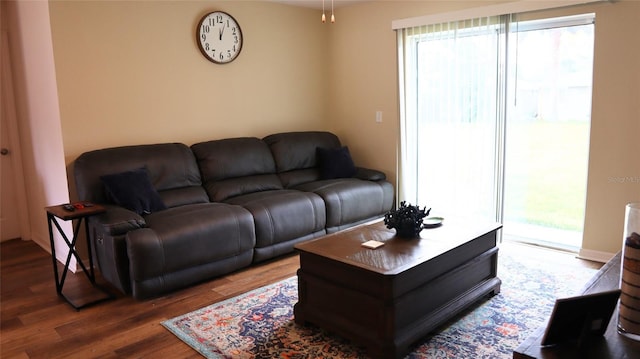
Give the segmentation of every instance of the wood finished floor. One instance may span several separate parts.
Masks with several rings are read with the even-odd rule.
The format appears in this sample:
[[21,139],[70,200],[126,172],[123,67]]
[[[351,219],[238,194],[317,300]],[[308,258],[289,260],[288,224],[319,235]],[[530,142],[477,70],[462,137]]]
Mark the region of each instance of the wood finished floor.
[[[15,358],[201,358],[200,355],[160,325],[162,321],[294,275],[299,264],[297,255],[290,255],[161,297],[141,302],[119,294],[117,299],[76,311],[56,295],[51,258],[49,254],[32,242],[17,240],[0,243],[0,358]],[[576,259],[570,254],[514,244],[510,244],[510,250],[515,250],[521,255],[537,258],[541,261],[574,261],[576,265],[599,268],[602,264]],[[64,292],[77,296],[90,296],[86,279],[82,274],[70,276],[65,284]]]

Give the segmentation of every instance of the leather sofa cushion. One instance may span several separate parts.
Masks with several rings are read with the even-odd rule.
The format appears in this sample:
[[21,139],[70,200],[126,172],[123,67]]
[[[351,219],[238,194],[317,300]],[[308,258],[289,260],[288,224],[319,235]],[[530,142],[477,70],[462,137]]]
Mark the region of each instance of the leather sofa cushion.
[[326,225],[328,232],[332,232],[363,220],[378,217],[393,206],[393,188],[391,184],[385,181],[376,182],[351,178],[343,178],[341,179],[324,180],[306,183],[295,187],[295,189],[312,192],[322,197],[326,207]]
[[208,203],[209,199],[205,190],[202,186],[194,186],[190,187],[178,188],[158,192],[162,200],[167,207],[175,207],[189,204],[204,203]]
[[311,182],[316,181],[320,178],[319,174],[319,170],[316,168],[311,168],[307,169],[299,170],[294,170],[286,172],[281,173],[278,175],[285,189],[286,188],[291,188],[303,183]]
[[135,298],[140,299],[156,295],[192,284],[213,276],[230,272],[249,265],[252,260],[255,243],[255,233],[252,216],[247,210],[239,206],[217,203],[208,203],[175,207],[145,216],[148,227],[128,232],[126,238],[127,251],[130,262],[131,287]]
[[160,144],[127,146],[102,149],[86,152],[79,156],[74,163],[74,173],[77,191],[79,200],[101,203],[110,203],[106,197],[100,177],[103,176],[146,167],[152,184],[159,193],[166,190],[196,186],[201,186],[201,178],[195,158],[187,145],[176,143],[164,143]]
[[334,148],[340,148],[341,144],[337,136],[329,132],[311,131],[306,132],[289,132],[270,135],[262,140],[267,143],[273,155],[278,173],[290,171],[317,167],[316,153],[318,147],[327,149]]
[[234,138],[228,139],[216,140],[194,144],[191,147],[194,153],[204,181],[217,181],[232,178],[275,173],[275,165],[269,149],[264,142],[256,138]]
[[191,146],[201,172],[206,191],[212,201],[222,201],[232,197],[261,191],[283,189],[282,184],[275,173],[275,164],[268,146],[260,139],[247,137],[209,141],[195,144]]
[[[244,251],[253,249],[255,242],[255,234],[251,214],[242,207],[218,203],[208,203],[176,207],[165,211],[154,213],[146,217],[147,226],[155,232],[160,240],[157,244],[162,252],[162,271],[171,271],[232,256]],[[157,266],[161,264],[157,262],[149,266]]]
[[275,190],[258,192],[232,198],[225,202],[242,206],[250,211],[254,218],[256,233],[256,248],[268,247],[282,242],[286,242],[313,233],[324,230],[326,222],[326,214],[323,200],[315,193],[292,190]]
[[276,175],[272,174],[267,175],[258,175],[245,177],[241,177],[219,181],[206,181],[204,188],[213,202],[221,202],[233,197],[256,192],[283,189],[281,182]]

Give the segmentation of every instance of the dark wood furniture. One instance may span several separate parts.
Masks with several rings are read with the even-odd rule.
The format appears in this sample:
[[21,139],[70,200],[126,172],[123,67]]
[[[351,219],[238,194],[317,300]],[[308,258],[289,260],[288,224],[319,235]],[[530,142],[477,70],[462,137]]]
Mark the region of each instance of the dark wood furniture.
[[[513,352],[513,359],[531,359],[535,358],[550,359],[579,359],[640,358],[640,343],[619,335],[617,331],[617,317],[618,313],[617,308],[610,321],[604,336],[590,341],[584,346],[580,348],[573,344],[542,347],[540,344],[546,328],[546,324],[540,327]],[[621,254],[619,253],[605,264],[585,286],[581,292],[583,294],[597,293],[620,288]]]
[[[295,245],[300,254],[299,285],[299,301],[294,308],[295,322],[301,324],[310,323],[336,333],[366,347],[372,358],[399,358],[408,352],[411,346],[449,319],[482,297],[499,293],[501,282],[497,275],[498,249],[496,245],[497,230],[502,226],[496,223],[477,223],[461,220],[446,219],[443,225],[437,228],[422,230],[421,239],[406,239],[395,237],[395,232],[386,228],[382,221],[360,226],[315,240]],[[383,246],[376,249],[363,248],[360,244],[370,240],[385,242]]]
[[[89,263],[88,269],[84,263],[76,248],[76,244],[79,237],[81,226],[85,218],[105,212],[105,208],[99,205],[80,203],[76,203],[72,210],[65,209],[63,205],[50,206],[45,208],[47,215],[52,261],[57,294],[67,301],[74,309],[78,310],[87,306],[95,304],[102,301],[115,298],[115,296],[96,282],[93,262],[92,247],[89,239],[88,227],[85,220],[84,225],[86,234]],[[75,257],[77,262],[86,276],[94,287],[101,291],[104,295],[97,299],[86,302],[80,303],[66,295],[63,292],[64,283],[68,273],[72,256]],[[57,261],[53,227],[55,227],[59,235],[63,238],[69,250],[64,265],[63,274],[59,274]],[[73,230],[73,236],[70,240],[62,229],[56,218],[63,220],[63,221],[76,220],[75,226]]]

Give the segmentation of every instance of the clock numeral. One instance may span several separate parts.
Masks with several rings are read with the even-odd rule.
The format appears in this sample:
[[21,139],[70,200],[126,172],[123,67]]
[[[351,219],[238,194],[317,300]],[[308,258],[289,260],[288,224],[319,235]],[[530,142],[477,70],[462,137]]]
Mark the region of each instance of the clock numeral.
[[216,18],[216,23],[220,24],[223,23],[223,19],[222,15],[217,15]]
[[202,28],[202,32],[205,33],[209,33],[210,31],[210,26],[208,25],[204,25],[203,23]]
[[220,60],[224,60],[224,56],[223,52],[220,52],[219,56]]
[[210,46],[209,43],[205,43],[205,50],[208,51],[210,50]]
[[201,34],[201,39],[202,41],[206,41],[207,37],[206,34],[202,33],[204,34]]

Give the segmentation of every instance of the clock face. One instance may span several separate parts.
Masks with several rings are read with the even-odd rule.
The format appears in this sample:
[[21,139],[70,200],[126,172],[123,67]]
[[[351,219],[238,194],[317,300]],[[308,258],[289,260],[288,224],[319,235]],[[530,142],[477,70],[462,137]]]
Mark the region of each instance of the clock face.
[[224,12],[217,11],[208,14],[203,17],[199,23],[197,30],[198,44],[201,52],[207,59],[215,63],[222,64],[228,63],[234,60],[241,51],[243,42],[242,33],[240,27],[234,18],[230,15]]

